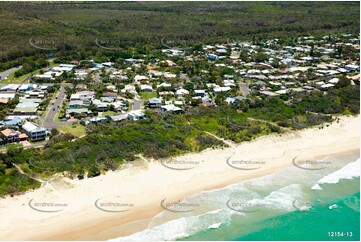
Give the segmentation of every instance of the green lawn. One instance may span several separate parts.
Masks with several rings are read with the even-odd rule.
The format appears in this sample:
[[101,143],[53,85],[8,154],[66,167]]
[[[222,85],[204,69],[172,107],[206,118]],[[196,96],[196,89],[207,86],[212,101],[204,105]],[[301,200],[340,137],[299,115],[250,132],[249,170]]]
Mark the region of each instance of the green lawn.
[[154,92],[140,92],[141,97],[143,100],[147,100],[151,98],[157,97],[157,94]]
[[15,72],[14,72],[10,74],[7,79],[4,80],[0,83],[7,84],[11,84],[15,83],[13,84],[19,83],[31,74],[29,73],[16,78],[15,76]]
[[107,111],[102,113],[102,117],[105,117],[109,115],[117,114],[117,112],[111,111]]
[[69,133],[77,137],[79,137],[87,134],[86,133],[85,127],[79,124],[67,124],[65,125],[60,126],[57,128],[60,132],[65,133]]

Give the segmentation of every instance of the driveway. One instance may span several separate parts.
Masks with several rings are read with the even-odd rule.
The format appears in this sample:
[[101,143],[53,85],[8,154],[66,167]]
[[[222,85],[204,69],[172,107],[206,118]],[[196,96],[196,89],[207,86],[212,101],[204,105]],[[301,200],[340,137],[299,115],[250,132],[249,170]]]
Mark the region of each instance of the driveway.
[[58,94],[57,97],[51,106],[51,107],[46,116],[43,122],[43,127],[44,127],[50,130],[50,129],[55,128],[64,123],[62,122],[54,122],[54,119],[58,111],[60,110],[61,106],[62,103],[66,95],[65,92],[65,86],[67,86],[67,84],[61,84],[61,86]]
[[240,83],[239,85],[241,90],[242,90],[244,96],[247,96],[251,94],[250,92],[249,85],[246,83]]
[[144,102],[144,100],[135,100],[133,104],[131,105],[133,105],[132,110],[137,110],[141,109],[141,107]]

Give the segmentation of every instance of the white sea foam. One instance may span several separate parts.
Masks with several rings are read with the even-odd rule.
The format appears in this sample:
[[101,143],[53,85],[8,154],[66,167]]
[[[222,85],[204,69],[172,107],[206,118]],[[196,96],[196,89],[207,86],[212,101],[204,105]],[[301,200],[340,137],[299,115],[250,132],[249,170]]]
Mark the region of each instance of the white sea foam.
[[338,183],[341,179],[351,179],[356,177],[360,177],[360,159],[359,159],[354,162],[352,162],[348,164],[340,169],[332,173],[327,175],[321,179],[316,183],[321,184],[325,184],[329,183],[330,184],[334,184]]
[[319,184],[315,184],[314,187],[313,185],[311,189],[314,190],[323,190],[322,187],[321,188]]
[[153,228],[149,228],[143,231],[133,234],[132,235],[111,240],[109,241],[149,241],[174,240],[187,237],[201,231],[205,231],[211,227],[214,229],[218,228],[223,222],[230,220],[231,214],[228,210],[219,210],[219,212],[207,213],[195,216],[185,217],[169,221]]
[[[233,215],[238,214],[237,215],[241,216],[244,214],[227,208],[219,209],[208,211],[202,214],[192,216],[177,218],[166,222],[156,226],[125,237],[116,238],[110,241],[149,241],[170,240],[174,240],[190,236],[202,231],[205,231],[209,229],[218,229],[222,224],[226,224],[230,222]],[[252,204],[258,204],[265,205],[265,209],[274,209],[288,211],[294,209],[292,206],[292,202],[301,196],[301,185],[297,184],[293,184],[272,192],[267,196],[263,198],[248,200],[247,203]],[[160,219],[158,215],[156,219]]]
[[338,207],[336,204],[334,204],[330,206],[329,207],[330,210],[334,209]]
[[282,188],[276,191],[271,192],[270,194],[261,201],[260,202],[264,204],[268,207],[272,206],[272,208],[276,209],[280,209],[288,211],[293,210],[292,202],[301,196],[302,188],[300,184],[292,184],[290,185]]
[[210,229],[215,229],[219,228],[222,224],[223,223],[216,223],[211,225],[207,228]]

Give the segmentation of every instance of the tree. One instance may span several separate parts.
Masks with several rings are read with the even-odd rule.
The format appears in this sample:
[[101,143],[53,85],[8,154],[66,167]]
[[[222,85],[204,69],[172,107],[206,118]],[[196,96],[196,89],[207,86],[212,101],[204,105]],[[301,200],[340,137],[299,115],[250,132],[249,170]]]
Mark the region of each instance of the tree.
[[314,55],[314,44],[311,45],[310,56],[313,57]]
[[89,170],[88,175],[89,178],[98,176],[100,175],[100,171],[97,165],[96,166],[95,164],[91,166]]
[[51,131],[51,136],[53,137],[59,134],[60,134],[59,130],[55,128],[52,128]]
[[336,83],[335,87],[337,88],[340,88],[348,86],[352,83],[351,82],[345,75],[340,75],[339,77],[339,81],[340,82]]

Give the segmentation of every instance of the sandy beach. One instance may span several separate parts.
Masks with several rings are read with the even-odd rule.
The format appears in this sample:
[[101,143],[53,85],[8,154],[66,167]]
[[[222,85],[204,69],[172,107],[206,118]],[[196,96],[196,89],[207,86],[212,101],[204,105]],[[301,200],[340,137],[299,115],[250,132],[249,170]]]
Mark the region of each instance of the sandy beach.
[[[164,210],[161,204],[179,201],[185,197],[199,192],[223,187],[230,184],[267,175],[286,167],[298,164],[302,167],[302,161],[315,161],[329,156],[349,154],[360,154],[360,116],[356,117],[342,117],[339,123],[334,122],[328,127],[289,132],[281,135],[273,135],[262,137],[250,142],[245,142],[239,145],[231,143],[231,147],[220,149],[208,149],[199,153],[192,153],[172,159],[177,162],[147,160],[141,159],[134,165],[129,165],[123,169],[93,178],[81,180],[72,180],[58,175],[43,184],[41,188],[19,196],[0,199],[0,240],[105,240],[127,235],[145,229],[152,217]],[[118,204],[117,206],[109,205],[109,202]],[[37,206],[40,202],[44,206]],[[52,206],[61,204],[64,206]]]

